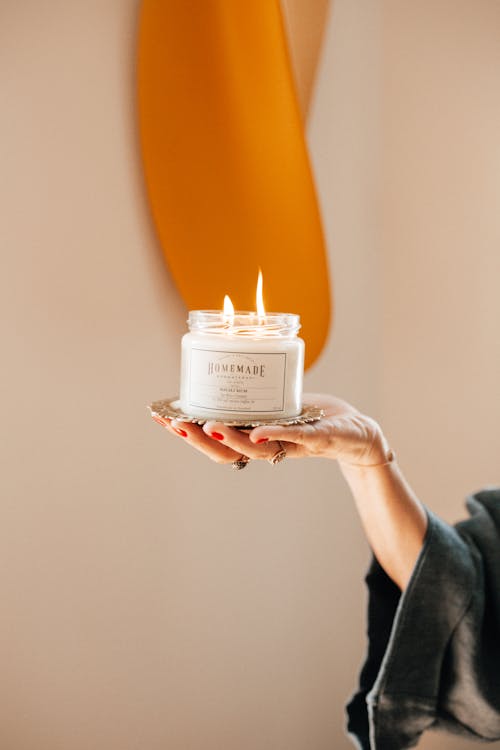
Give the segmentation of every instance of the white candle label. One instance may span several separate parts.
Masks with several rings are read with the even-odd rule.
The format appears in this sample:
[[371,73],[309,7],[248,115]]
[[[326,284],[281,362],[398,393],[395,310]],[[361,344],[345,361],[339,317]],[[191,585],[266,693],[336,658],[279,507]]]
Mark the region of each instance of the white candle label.
[[287,353],[283,352],[272,353],[235,352],[206,350],[193,348],[191,352],[189,387],[189,406],[213,410],[242,412],[281,412],[284,408],[285,378]]

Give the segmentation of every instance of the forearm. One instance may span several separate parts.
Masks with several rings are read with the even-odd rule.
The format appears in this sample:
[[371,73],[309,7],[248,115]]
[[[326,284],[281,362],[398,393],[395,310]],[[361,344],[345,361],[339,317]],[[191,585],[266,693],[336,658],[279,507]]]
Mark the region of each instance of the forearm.
[[369,543],[378,561],[388,575],[402,590],[406,587],[421,549],[427,528],[427,516],[422,505],[406,481],[395,461],[383,466],[361,467],[340,463],[341,470],[352,492]]

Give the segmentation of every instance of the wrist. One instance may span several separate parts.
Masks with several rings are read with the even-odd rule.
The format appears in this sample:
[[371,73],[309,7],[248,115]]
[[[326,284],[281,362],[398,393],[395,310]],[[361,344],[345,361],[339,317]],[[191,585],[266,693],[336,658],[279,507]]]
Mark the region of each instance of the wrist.
[[391,448],[381,428],[377,422],[371,418],[361,414],[360,421],[362,423],[366,437],[365,442],[365,448],[357,454],[352,454],[338,457],[338,461],[341,467],[357,469],[369,469],[387,466],[395,462],[395,453]]
[[349,484],[356,483],[360,481],[370,480],[371,477],[389,472],[392,473],[397,466],[396,455],[392,449],[388,449],[386,460],[382,462],[374,464],[356,464],[344,462],[339,462],[340,467],[344,477]]

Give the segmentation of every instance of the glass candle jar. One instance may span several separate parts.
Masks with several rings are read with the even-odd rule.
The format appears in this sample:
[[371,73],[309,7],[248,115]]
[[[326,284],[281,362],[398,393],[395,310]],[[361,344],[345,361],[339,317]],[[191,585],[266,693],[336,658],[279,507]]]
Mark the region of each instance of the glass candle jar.
[[237,312],[229,316],[221,311],[208,311],[198,310],[189,312],[189,331],[182,339],[180,406],[185,413],[191,416],[224,420],[247,419],[251,420],[292,417],[301,414],[304,361],[304,341],[297,336],[300,326],[299,315],[284,313],[272,313],[261,316],[251,312]]

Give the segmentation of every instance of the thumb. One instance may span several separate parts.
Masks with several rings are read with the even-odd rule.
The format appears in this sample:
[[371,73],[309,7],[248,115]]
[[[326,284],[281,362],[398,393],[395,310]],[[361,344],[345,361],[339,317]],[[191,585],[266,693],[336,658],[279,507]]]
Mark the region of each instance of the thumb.
[[249,438],[252,443],[256,443],[278,440],[304,445],[316,431],[313,425],[308,424],[304,425],[287,425],[289,426],[277,425],[261,426],[253,429],[249,434]]

